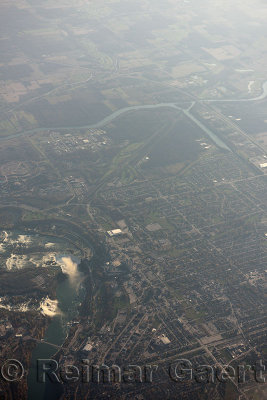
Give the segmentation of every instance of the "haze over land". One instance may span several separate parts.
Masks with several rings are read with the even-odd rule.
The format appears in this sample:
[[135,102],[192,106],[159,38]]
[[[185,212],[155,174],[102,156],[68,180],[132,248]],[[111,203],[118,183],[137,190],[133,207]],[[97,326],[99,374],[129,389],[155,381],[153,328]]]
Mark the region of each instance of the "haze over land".
[[1,388],[6,399],[15,399],[29,399],[49,399],[49,390],[36,382],[35,362],[38,358],[56,358],[62,367],[67,364],[80,365],[82,359],[88,359],[90,365],[118,365],[122,370],[130,365],[156,365],[152,383],[84,384],[81,380],[61,385],[63,399],[110,399],[257,400],[266,397],[266,386],[250,376],[243,384],[228,376],[227,382],[199,383],[197,378],[184,382],[174,382],[170,376],[170,366],[179,359],[188,359],[194,368],[205,364],[222,371],[226,366],[255,365],[266,358],[266,336],[267,180],[267,5],[265,1],[235,0],[96,0],[45,0],[3,0],[0,6],[0,327],[1,348],[0,366],[8,359],[19,359],[27,372],[21,381],[10,384],[4,380]]

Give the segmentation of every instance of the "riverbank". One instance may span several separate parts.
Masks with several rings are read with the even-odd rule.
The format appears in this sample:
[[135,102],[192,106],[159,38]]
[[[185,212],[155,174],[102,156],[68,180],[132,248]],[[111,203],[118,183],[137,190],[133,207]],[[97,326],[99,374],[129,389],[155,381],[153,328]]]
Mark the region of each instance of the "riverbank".
[[[44,336],[42,342],[38,343],[32,354],[31,365],[27,381],[28,385],[28,400],[36,400],[37,398],[41,400],[46,400],[46,384],[37,381],[37,359],[50,359],[58,351],[65,341],[68,334],[68,324],[77,317],[78,311],[78,307],[82,301],[85,293],[81,290],[81,283],[83,279],[83,273],[77,269],[75,273],[73,266],[78,260],[77,258],[69,255],[59,255],[58,257],[59,261],[67,258],[72,260],[71,273],[68,272],[67,278],[61,281],[57,287],[56,294],[59,312],[52,317]],[[67,265],[71,265],[70,261]],[[49,395],[49,400],[52,398]]]
[[[44,132],[48,132],[52,130],[60,132],[68,131],[72,129],[89,129],[102,128],[124,114],[131,112],[143,110],[150,110],[162,108],[171,108],[186,111],[187,109],[180,108],[176,103],[171,102],[167,103],[160,103],[152,105],[148,105],[132,106],[123,108],[116,111],[94,124],[90,124],[81,126],[52,127],[37,128],[21,132],[8,136],[0,137],[0,141],[3,140],[13,139],[18,137],[25,136],[37,133]],[[262,85],[262,94],[254,98],[248,99],[217,99],[200,100],[198,101],[208,103],[215,102],[249,102],[262,100],[267,97],[267,80]]]

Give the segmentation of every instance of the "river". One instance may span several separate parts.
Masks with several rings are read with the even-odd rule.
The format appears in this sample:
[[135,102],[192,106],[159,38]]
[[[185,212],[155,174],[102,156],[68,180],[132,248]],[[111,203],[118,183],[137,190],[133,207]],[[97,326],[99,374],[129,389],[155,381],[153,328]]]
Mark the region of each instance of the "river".
[[228,147],[226,143],[225,143],[214,133],[209,129],[201,122],[191,114],[189,110],[183,110],[184,114],[189,118],[204,131],[217,146],[225,150],[232,152],[232,150]]
[[[68,131],[72,129],[88,129],[101,128],[112,122],[114,120],[125,113],[142,110],[151,110],[161,108],[171,108],[184,111],[188,111],[181,108],[176,105],[176,103],[157,103],[159,104],[148,105],[132,106],[123,108],[118,110],[94,124],[79,126],[57,127],[41,128],[37,128],[30,130],[21,132],[5,137],[0,137],[0,141],[2,140],[13,139],[21,136],[28,135],[41,132],[46,132],[51,130],[60,131]],[[262,94],[258,97],[247,99],[224,99],[200,100],[203,102],[208,102],[206,103],[215,102],[247,102],[263,100],[267,97],[267,81],[265,81],[262,86]],[[213,132],[212,136],[215,137],[216,136],[216,141],[217,145],[221,141]],[[204,126],[201,122],[197,120],[200,124],[198,124],[201,128],[201,125]],[[224,148],[229,146],[223,144]],[[204,129],[206,133],[208,133],[206,129]],[[196,120],[196,118],[193,119]],[[218,143],[217,142],[218,138]]]
[[[64,342],[67,334],[67,322],[72,320],[77,310],[77,305],[81,299],[78,294],[80,283],[79,277],[73,268],[72,262],[65,264],[65,272],[69,277],[59,284],[57,291],[58,306],[61,312],[54,316],[45,334],[44,340],[59,346]],[[95,124],[83,126],[74,126],[55,128],[38,128],[16,134],[6,137],[0,137],[0,140],[10,139],[29,134],[52,130],[61,131],[73,129],[82,129],[99,128],[103,127],[125,113],[142,110],[149,110],[161,108],[172,108],[181,111],[196,124],[221,148],[231,151],[227,145],[196,118],[190,112],[190,106],[187,110],[179,107],[174,103],[160,103],[153,105],[142,105],[123,108],[111,114]],[[55,353],[55,347],[44,343],[40,343],[36,347],[32,355],[31,366],[28,377],[28,385],[29,389],[28,396],[28,400],[47,400],[48,398],[45,392],[45,384],[37,383],[36,370],[37,360],[43,358],[50,359]],[[247,102],[263,100],[267,97],[267,80],[262,87],[263,92],[260,96],[250,99],[239,99],[201,100],[204,102]],[[61,256],[61,261],[64,258],[71,259],[74,264],[78,262],[71,256]],[[50,394],[48,400],[52,400]]]
[[[58,313],[52,318],[44,337],[44,341],[59,346],[61,346],[64,342],[68,332],[67,323],[73,320],[77,314],[77,309],[78,305],[82,300],[83,294],[80,287],[82,278],[82,274],[78,271],[77,267],[80,261],[77,257],[66,255],[59,255],[57,259],[63,270],[67,275],[67,279],[63,280],[58,286],[56,296],[57,294],[58,306]],[[37,359],[50,359],[57,352],[56,348],[48,344],[42,342],[37,345],[32,354],[31,364],[27,382],[28,382],[28,400],[53,400],[57,399],[57,391],[60,391],[60,387],[53,384],[53,392],[53,397],[48,385],[37,382]]]
[[254,98],[240,99],[219,99],[201,100],[204,102],[251,102],[263,100],[267,97],[267,81],[263,83],[262,88],[262,93],[261,95]]

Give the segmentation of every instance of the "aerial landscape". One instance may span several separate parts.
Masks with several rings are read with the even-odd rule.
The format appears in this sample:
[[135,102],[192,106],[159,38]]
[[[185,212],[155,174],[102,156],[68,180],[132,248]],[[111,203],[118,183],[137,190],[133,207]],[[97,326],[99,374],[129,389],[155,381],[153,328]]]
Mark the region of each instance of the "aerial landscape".
[[267,398],[265,362],[266,358],[267,173],[267,3],[263,0],[201,0],[45,0],[1,0],[0,5],[0,338],[0,400],[84,400],[88,399],[139,400],[262,400]]

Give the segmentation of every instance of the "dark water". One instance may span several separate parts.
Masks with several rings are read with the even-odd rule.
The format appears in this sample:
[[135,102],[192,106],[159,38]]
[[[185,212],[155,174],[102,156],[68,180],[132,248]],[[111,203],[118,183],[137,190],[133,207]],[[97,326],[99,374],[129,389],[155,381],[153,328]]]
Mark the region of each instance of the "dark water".
[[[68,331],[66,323],[74,319],[77,312],[77,308],[82,299],[83,295],[82,291],[79,289],[80,283],[79,279],[75,280],[75,285],[71,279],[67,278],[59,284],[57,291],[58,306],[62,313],[53,317],[45,334],[44,340],[59,346],[64,342]],[[52,384],[47,384],[38,382],[37,377],[37,359],[48,359],[53,358],[53,356],[58,350],[52,346],[45,343],[41,343],[37,345],[32,354],[31,366],[28,377],[28,400],[56,400],[60,394],[60,385]],[[77,262],[77,258],[71,257],[73,261]]]

